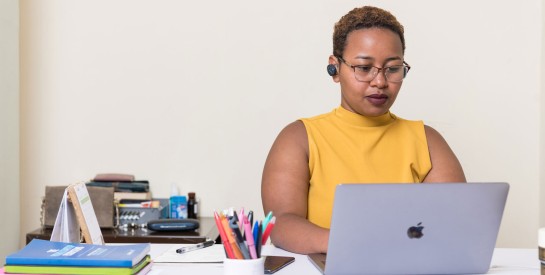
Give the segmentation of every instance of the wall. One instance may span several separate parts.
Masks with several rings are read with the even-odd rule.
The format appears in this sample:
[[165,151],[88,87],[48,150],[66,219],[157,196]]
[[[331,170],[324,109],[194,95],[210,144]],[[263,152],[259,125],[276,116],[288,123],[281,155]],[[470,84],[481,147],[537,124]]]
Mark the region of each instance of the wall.
[[6,255],[18,249],[18,240],[20,236],[20,212],[18,207],[19,203],[19,114],[19,37],[18,33],[19,27],[19,2],[15,0],[0,1],[0,218],[3,224],[0,229],[0,265],[4,264]]
[[[361,1],[278,1],[267,3],[245,0],[233,2],[135,1],[55,1],[21,0],[21,98],[22,186],[30,203],[22,211],[22,229],[24,233],[39,226],[39,203],[45,185],[62,185],[88,179],[101,172],[133,173],[140,179],[149,179],[156,197],[169,197],[171,183],[176,183],[184,194],[194,190],[200,198],[202,215],[210,216],[213,210],[234,206],[260,210],[260,180],[264,160],[277,133],[287,124],[297,119],[330,111],[340,104],[338,88],[326,74],[325,67],[330,53],[333,24],[351,8],[361,5]],[[421,119],[441,132],[460,158],[469,181],[507,181],[512,185],[498,246],[535,247],[539,219],[540,141],[540,61],[537,57],[541,51],[541,1],[405,1],[386,1],[368,1],[392,11],[405,26],[407,46],[406,59],[413,67],[393,110],[399,116],[410,119]]]
[[[540,227],[545,227],[545,139],[542,137],[545,137],[545,96],[545,35],[541,36],[542,45],[540,54],[541,64],[541,89],[540,104],[541,108],[540,133],[541,140],[540,147],[540,207]],[[541,9],[541,29],[540,33],[543,33],[545,24],[545,6],[542,2]]]

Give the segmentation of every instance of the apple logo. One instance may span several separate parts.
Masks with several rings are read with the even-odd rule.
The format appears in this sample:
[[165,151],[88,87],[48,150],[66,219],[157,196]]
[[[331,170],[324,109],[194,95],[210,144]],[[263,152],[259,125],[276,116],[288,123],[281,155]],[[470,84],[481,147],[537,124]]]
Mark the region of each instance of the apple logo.
[[416,226],[412,226],[407,230],[407,234],[409,238],[413,239],[414,238],[418,239],[422,237],[424,235],[423,232],[424,226],[420,225],[423,223],[421,222],[419,222]]

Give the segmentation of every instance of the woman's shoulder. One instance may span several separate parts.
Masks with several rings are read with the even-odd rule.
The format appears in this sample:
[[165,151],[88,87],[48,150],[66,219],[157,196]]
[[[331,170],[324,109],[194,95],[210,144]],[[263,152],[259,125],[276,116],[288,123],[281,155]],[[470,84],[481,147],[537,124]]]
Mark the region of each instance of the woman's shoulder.
[[297,139],[305,138],[306,140],[306,129],[304,124],[302,120],[297,120],[293,122],[284,127],[279,136],[281,136],[290,139],[294,139],[299,140]]
[[437,130],[430,126],[425,124],[423,125],[426,137],[429,143],[430,139],[431,141],[442,142],[446,143],[446,142],[442,136]]
[[306,129],[303,122],[300,120],[296,120],[283,128],[279,134],[275,142],[281,146],[279,147],[292,146],[298,146],[307,147],[308,142],[307,137]]
[[461,165],[453,151],[451,149],[447,142],[440,133],[431,126],[425,125],[424,128],[428,146],[430,157],[432,164],[432,168],[424,180],[424,182],[464,182],[466,181],[464,173]]

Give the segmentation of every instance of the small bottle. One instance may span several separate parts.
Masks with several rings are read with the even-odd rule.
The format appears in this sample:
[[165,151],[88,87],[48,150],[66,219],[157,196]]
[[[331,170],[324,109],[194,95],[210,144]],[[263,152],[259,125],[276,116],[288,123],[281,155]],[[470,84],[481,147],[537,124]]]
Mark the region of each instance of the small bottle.
[[187,217],[187,203],[186,196],[182,196],[178,195],[179,192],[177,186],[173,183],[171,187],[170,208],[170,218],[173,219],[186,219]]
[[188,218],[193,219],[198,219],[198,203],[196,199],[195,192],[189,192],[188,195],[188,199],[187,203],[188,207],[187,208],[188,214]]

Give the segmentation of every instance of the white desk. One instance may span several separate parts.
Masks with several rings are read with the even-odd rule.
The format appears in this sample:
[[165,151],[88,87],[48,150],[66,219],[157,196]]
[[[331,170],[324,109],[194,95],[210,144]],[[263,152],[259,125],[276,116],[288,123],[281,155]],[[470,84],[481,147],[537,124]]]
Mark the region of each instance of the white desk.
[[[536,275],[540,274],[540,264],[537,249],[508,249],[500,248],[495,250],[490,269],[488,274]],[[223,275],[223,269],[222,264],[215,264],[201,263],[197,264],[179,263],[174,264],[154,263],[150,275],[190,274],[207,275]],[[295,262],[275,273],[275,275],[286,275],[290,274],[305,275],[318,275],[322,274],[309,262],[306,255],[297,254],[288,252],[270,245],[263,247],[263,255],[272,255],[291,256],[295,257]],[[151,255],[152,259],[160,255],[173,245],[169,244],[151,244]]]

